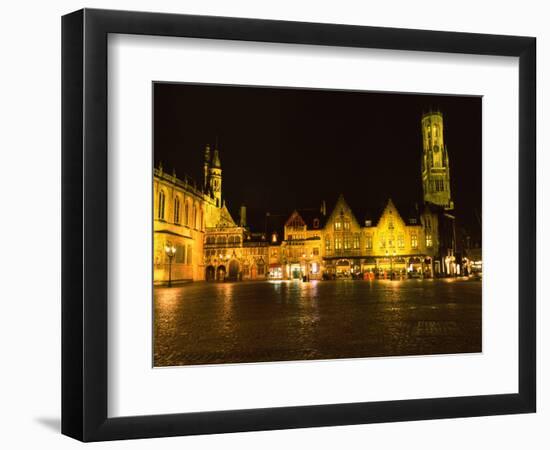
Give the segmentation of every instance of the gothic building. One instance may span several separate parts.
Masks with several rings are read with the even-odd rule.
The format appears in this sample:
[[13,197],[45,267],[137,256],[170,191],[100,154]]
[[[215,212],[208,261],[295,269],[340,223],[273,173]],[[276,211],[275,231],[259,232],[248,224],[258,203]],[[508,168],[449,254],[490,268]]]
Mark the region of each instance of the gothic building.
[[454,206],[451,195],[449,155],[444,142],[443,114],[431,111],[421,117],[423,149],[421,161],[422,201],[410,208],[398,208],[392,199],[388,199],[381,211],[356,214],[341,194],[330,210],[324,201],[318,208],[294,210],[284,214],[265,214],[262,227],[250,227],[247,222],[247,209],[241,205],[238,222],[234,220],[226,206],[222,193],[222,168],[219,149],[206,146],[204,153],[203,180],[199,185],[188,177],[177,178],[175,173],[168,174],[160,167],[154,169],[154,283],[165,283],[169,277],[174,281],[193,280],[227,280],[304,279],[425,277],[458,274],[461,269],[456,258]]

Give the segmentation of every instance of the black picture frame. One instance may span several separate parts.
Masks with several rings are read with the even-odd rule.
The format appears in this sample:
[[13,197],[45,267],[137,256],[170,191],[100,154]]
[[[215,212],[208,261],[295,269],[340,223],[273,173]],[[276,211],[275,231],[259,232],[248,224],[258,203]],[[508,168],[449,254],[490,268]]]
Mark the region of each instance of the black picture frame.
[[[84,9],[62,17],[62,433],[83,441],[92,441],[342,425],[536,412],[536,90],[536,38],[528,37],[447,32],[233,18]],[[107,366],[107,241],[108,232],[107,221],[107,38],[109,33],[200,38],[385,49],[509,56],[519,57],[519,284],[518,297],[519,319],[519,384],[517,393],[460,397],[286,407],[109,418],[107,414],[108,387]]]

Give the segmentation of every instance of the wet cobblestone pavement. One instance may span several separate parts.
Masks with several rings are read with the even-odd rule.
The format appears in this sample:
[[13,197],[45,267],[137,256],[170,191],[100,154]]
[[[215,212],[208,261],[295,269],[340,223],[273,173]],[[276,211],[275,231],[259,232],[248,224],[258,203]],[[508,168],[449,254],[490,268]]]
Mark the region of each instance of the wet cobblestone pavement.
[[154,366],[163,366],[343,358],[383,356],[481,352],[481,282],[456,279],[444,280],[364,281],[349,280],[300,282],[296,281],[224,283],[197,282],[170,288],[154,288]]

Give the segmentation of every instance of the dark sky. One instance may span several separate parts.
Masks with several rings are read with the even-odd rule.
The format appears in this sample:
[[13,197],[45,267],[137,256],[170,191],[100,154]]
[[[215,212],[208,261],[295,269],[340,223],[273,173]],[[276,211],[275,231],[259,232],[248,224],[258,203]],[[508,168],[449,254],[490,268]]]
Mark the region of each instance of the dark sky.
[[214,144],[218,138],[223,174],[223,195],[234,217],[240,205],[274,212],[309,207],[318,207],[323,199],[332,202],[340,192],[355,209],[377,208],[390,196],[398,203],[414,203],[422,200],[420,165],[422,149],[420,121],[422,113],[432,109],[440,110],[444,117],[444,135],[450,158],[452,194],[457,214],[469,228],[475,225],[474,210],[481,211],[481,97],[377,93],[352,91],[318,90],[154,83],[154,153],[155,167],[161,160],[166,171],[175,168],[179,176],[186,173],[200,182],[202,178],[203,150],[206,143]]

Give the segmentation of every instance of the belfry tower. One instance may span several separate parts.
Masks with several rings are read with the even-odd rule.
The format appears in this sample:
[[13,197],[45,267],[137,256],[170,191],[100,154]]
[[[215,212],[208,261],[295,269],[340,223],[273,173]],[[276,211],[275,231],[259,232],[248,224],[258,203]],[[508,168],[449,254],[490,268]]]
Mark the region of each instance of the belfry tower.
[[216,145],[213,153],[209,168],[209,186],[216,202],[216,206],[221,207],[222,205],[222,175],[221,162],[219,156],[219,151]]
[[423,115],[421,121],[423,144],[423,149],[421,169],[424,199],[425,202],[444,207],[446,209],[451,210],[455,207],[451,198],[449,161],[447,149],[444,143],[444,139],[443,116],[441,112],[430,112]]

